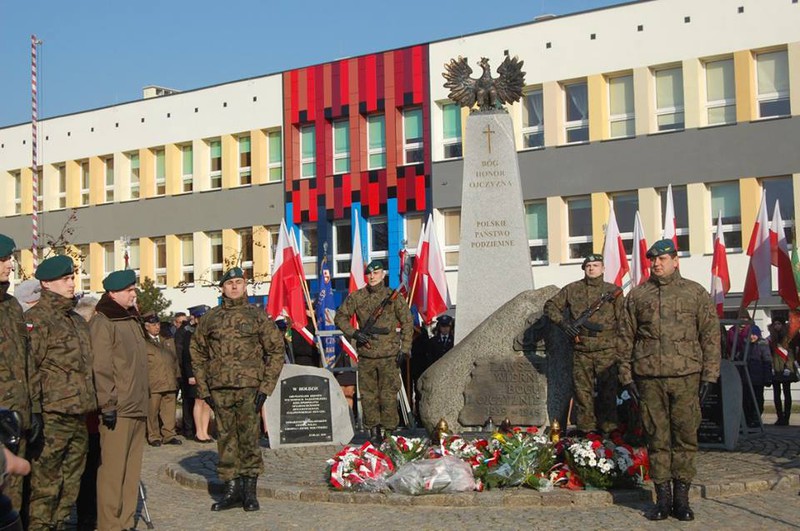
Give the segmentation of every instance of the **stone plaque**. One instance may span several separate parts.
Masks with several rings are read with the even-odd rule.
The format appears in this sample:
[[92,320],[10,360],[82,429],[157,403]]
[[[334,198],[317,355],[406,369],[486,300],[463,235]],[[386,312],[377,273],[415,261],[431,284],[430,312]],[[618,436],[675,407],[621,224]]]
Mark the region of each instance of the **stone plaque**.
[[354,434],[350,409],[338,383],[332,373],[326,369],[286,364],[282,370],[273,394],[268,398],[265,407],[270,446],[274,448],[285,445],[346,444],[351,440]]
[[536,356],[527,356],[519,354],[483,358],[476,361],[471,374],[471,378],[464,391],[465,402],[459,416],[459,422],[466,426],[481,426],[490,415],[497,425],[507,417],[513,425],[538,426],[547,423],[547,402],[546,361]]
[[517,155],[511,118],[505,111],[472,113],[466,122],[461,212],[461,223],[455,337],[456,344],[465,337],[487,317],[518,294],[533,289],[531,262]]
[[704,447],[734,449],[738,439],[742,414],[742,386],[739,373],[732,361],[722,358],[720,368],[720,378],[718,383],[714,385],[702,407],[702,416],[701,423],[698,433],[698,443]]

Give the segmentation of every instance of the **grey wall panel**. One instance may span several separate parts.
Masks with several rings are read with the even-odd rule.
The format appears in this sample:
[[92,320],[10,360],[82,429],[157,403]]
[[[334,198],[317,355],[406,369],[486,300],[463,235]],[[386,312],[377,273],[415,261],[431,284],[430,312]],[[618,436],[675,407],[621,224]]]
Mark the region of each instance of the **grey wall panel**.
[[[283,182],[262,185],[147,199],[87,207],[77,209],[77,220],[70,225],[76,230],[69,240],[73,244],[110,241],[126,236],[134,238],[146,236],[156,236],[262,225],[278,225],[284,213]],[[20,247],[27,247],[30,241],[31,229],[31,217],[27,215],[0,219],[0,232],[12,236]],[[70,214],[70,210],[40,213],[40,233],[57,236]]]
[[[663,134],[522,152],[519,156],[523,193],[526,199],[587,194],[593,192],[626,190],[701,182],[716,182],[748,177],[783,175],[800,172],[800,150],[796,146],[800,133],[800,117],[793,117]],[[435,208],[453,208],[461,204],[462,160],[434,163],[432,174],[433,204]]]

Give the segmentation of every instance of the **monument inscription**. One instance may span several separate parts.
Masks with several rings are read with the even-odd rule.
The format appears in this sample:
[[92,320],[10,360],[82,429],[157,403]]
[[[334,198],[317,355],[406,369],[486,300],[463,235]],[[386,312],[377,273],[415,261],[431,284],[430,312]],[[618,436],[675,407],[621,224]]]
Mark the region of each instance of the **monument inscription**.
[[331,419],[329,384],[329,379],[311,375],[302,375],[286,379],[281,382],[282,387],[280,435],[282,444],[308,442],[332,442],[333,433]]

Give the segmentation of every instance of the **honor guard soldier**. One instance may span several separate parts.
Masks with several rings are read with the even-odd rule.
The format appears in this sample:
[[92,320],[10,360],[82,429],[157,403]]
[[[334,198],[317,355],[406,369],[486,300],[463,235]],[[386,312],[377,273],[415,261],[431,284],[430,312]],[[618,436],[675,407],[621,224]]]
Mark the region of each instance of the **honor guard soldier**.
[[248,303],[244,273],[240,267],[234,267],[227,271],[221,279],[222,303],[203,316],[191,341],[191,359],[197,386],[197,399],[206,401],[215,412],[219,435],[217,441],[219,456],[217,470],[219,476],[225,483],[225,491],[222,500],[212,505],[211,510],[218,511],[239,507],[247,511],[255,511],[259,509],[256,493],[257,476],[264,470],[259,441],[260,411],[268,395],[272,393],[284,363],[284,344],[280,332],[264,311]]
[[656,506],[645,515],[651,520],[664,520],[671,514],[680,521],[687,521],[695,519],[688,500],[690,484],[696,473],[694,460],[698,447],[697,433],[701,419],[701,405],[712,384],[718,380],[720,368],[720,342],[719,323],[714,305],[707,291],[697,283],[683,278],[678,267],[677,251],[671,239],[656,241],[646,254],[651,261],[651,276],[647,282],[632,289],[626,299],[620,326],[620,382],[635,399],[639,400],[657,499]]
[[[27,342],[27,331],[22,309],[18,301],[7,292],[10,285],[9,276],[14,269],[12,256],[16,246],[14,240],[0,233],[0,394],[3,398],[1,406],[19,414],[22,429],[27,432],[27,443],[37,444],[42,436],[42,417],[40,413],[32,415],[29,386],[29,354]],[[10,498],[15,508],[21,509],[23,484],[21,476],[8,476],[2,492]],[[25,439],[20,442],[19,454],[25,456]]]
[[148,378],[150,395],[147,424],[147,437],[149,445],[157,447],[162,444],[177,445],[183,444],[176,434],[176,401],[178,385],[180,374],[174,341],[170,338],[162,338],[160,334],[161,324],[157,314],[150,312],[143,316],[144,325],[147,336]]
[[617,371],[618,353],[616,343],[618,324],[623,305],[621,292],[617,286],[603,280],[604,267],[602,254],[590,254],[583,261],[584,278],[569,284],[563,288],[551,299],[545,303],[544,312],[552,322],[560,327],[574,342],[573,380],[578,432],[584,433],[593,431],[612,432],[617,426],[616,397],[619,384]]
[[[385,270],[381,261],[375,259],[366,267],[367,285],[348,295],[341,307],[336,311],[335,324],[345,335],[356,342],[359,359],[358,376],[363,409],[363,421],[373,441],[379,442],[393,431],[398,426],[397,397],[401,382],[397,365],[404,365],[412,343],[413,323],[409,308],[402,298],[397,296],[397,291],[393,291],[384,285]],[[353,315],[357,317],[359,329],[355,329],[350,322]],[[400,334],[395,333],[399,324]]]

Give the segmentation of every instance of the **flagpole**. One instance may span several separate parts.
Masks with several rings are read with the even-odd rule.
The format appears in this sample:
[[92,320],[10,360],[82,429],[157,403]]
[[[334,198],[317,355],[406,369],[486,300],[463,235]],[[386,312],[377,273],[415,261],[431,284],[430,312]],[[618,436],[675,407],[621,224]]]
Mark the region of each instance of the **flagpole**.
[[301,282],[307,306],[308,313],[310,314],[312,323],[315,331],[314,335],[315,339],[315,343],[320,354],[320,359],[321,367],[324,362],[324,357],[325,355],[318,329],[315,312],[313,310],[313,305],[310,298],[310,293],[307,282],[304,274],[301,280]]

